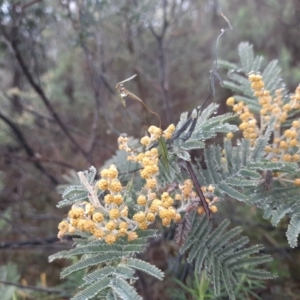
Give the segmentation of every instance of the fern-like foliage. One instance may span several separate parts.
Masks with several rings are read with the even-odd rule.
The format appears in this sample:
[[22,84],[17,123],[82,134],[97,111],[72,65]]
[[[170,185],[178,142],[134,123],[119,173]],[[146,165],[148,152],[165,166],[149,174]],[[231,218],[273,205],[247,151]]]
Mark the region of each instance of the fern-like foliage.
[[[81,183],[82,184],[68,186],[62,193],[62,196],[63,200],[58,203],[57,207],[59,208],[72,205],[77,202],[86,201],[88,200],[88,191],[85,186]],[[95,177],[97,172],[96,168],[92,167],[89,170],[84,172],[84,175],[87,179],[90,184],[91,184],[95,181]]]
[[258,265],[271,261],[273,259],[268,255],[258,255],[263,246],[257,245],[245,247],[248,242],[248,238],[239,236],[242,230],[241,226],[229,229],[230,221],[225,219],[217,228],[213,230],[211,222],[208,222],[207,217],[200,217],[194,214],[193,218],[192,228],[183,246],[181,247],[180,252],[183,253],[189,250],[188,258],[188,262],[193,263],[196,272],[200,273],[203,268],[213,283],[216,297],[220,294],[221,286],[225,286],[230,299],[235,299],[234,291],[234,287],[239,281],[239,276],[243,274],[251,278],[262,279],[269,279],[274,277],[272,274],[264,270],[254,268]]
[[224,155],[223,157],[221,147],[213,145],[204,151],[204,159],[206,163],[206,168],[202,167],[200,159],[194,168],[200,182],[202,182],[206,185],[212,184],[216,187],[215,194],[224,199],[228,196],[251,205],[255,205],[264,210],[264,216],[271,219],[272,225],[276,226],[280,221],[286,215],[291,217],[291,222],[288,228],[287,233],[288,241],[291,247],[297,246],[297,238],[299,234],[299,220],[300,206],[299,199],[300,187],[295,187],[291,183],[289,187],[275,181],[270,189],[266,190],[264,186],[265,181],[264,172],[269,171],[275,172],[280,170],[286,172],[295,173],[298,169],[297,163],[277,162],[273,162],[263,157],[259,157],[264,152],[258,149],[268,141],[268,135],[265,136],[256,147],[251,148],[248,140],[242,139],[238,146],[234,147],[228,139],[224,143]]
[[88,238],[83,241],[83,243],[75,245],[75,248],[68,251],[61,251],[49,257],[50,262],[56,259],[63,258],[69,258],[77,256],[82,256],[79,261],[64,269],[61,273],[61,277],[65,278],[73,273],[83,269],[87,270],[86,274],[83,278],[84,283],[81,287],[81,291],[79,292],[71,299],[76,300],[90,299],[98,295],[103,299],[107,297],[113,297],[110,299],[141,299],[135,290],[127,281],[134,278],[135,269],[144,272],[162,281],[164,275],[162,271],[150,264],[134,257],[136,253],[143,252],[146,246],[146,242],[148,238],[157,236],[156,230],[146,230],[138,232],[139,238],[129,243],[125,238],[121,238],[113,245],[109,245],[102,240],[96,240]]
[[[234,110],[237,114],[228,113],[221,115],[217,115],[218,104],[211,103],[200,113],[200,109],[194,110],[191,114],[183,113],[177,125],[170,135],[167,129],[156,139],[154,133],[162,130],[158,128],[149,128],[150,136],[144,137],[144,143],[122,136],[119,140],[120,150],[106,164],[99,181],[95,182],[96,170],[93,166],[87,171],[78,173],[81,182],[67,187],[62,194],[63,199],[57,207],[72,205],[73,210],[60,226],[60,233],[70,232],[70,227],[75,226],[74,248],[52,255],[50,259],[81,257],[80,259],[62,271],[61,275],[62,279],[76,272],[86,270],[80,290],[72,299],[79,300],[96,298],[103,299],[141,299],[132,285],[136,279],[134,275],[136,270],[144,272],[160,281],[164,274],[154,266],[135,257],[136,254],[145,251],[148,239],[157,236],[157,232],[148,228],[157,218],[161,218],[163,226],[170,226],[171,221],[180,222],[177,226],[176,242],[181,246],[180,253],[185,253],[197,272],[204,271],[213,284],[216,296],[225,287],[230,299],[235,299],[234,287],[239,281],[239,276],[243,275],[257,279],[269,279],[273,277],[270,273],[256,267],[270,261],[271,257],[260,253],[262,245],[246,246],[249,238],[240,236],[241,227],[230,228],[229,220],[225,220],[214,229],[213,222],[201,214],[205,212],[208,216],[217,211],[216,202],[232,198],[250,205],[254,205],[262,209],[265,217],[275,226],[286,216],[290,218],[286,236],[291,247],[296,247],[300,230],[300,204],[299,200],[300,186],[299,170],[300,148],[295,136],[296,128],[300,128],[300,122],[293,123],[295,127],[283,134],[279,127],[290,126],[295,112],[281,113],[281,121],[277,112],[282,112],[278,103],[286,104],[289,100],[280,76],[280,69],[275,60],[263,67],[263,57],[254,55],[253,48],[248,42],[239,45],[240,66],[223,61],[218,64],[228,69],[229,80],[224,80],[224,86],[236,92],[232,100],[244,102]],[[241,115],[241,106],[248,115],[244,125],[251,119],[254,138],[245,136],[234,144],[231,140],[234,132],[240,129],[229,122]],[[261,102],[253,95],[265,95],[276,110],[265,119],[266,112],[257,120],[255,114],[260,114]],[[206,145],[206,141],[224,133],[229,134],[222,145]],[[249,80],[249,74],[259,78],[258,71],[262,76],[259,91],[253,92],[254,85]],[[192,160],[189,151],[200,148],[203,152],[203,158]],[[278,151],[278,140],[285,135],[288,139]],[[285,154],[282,150],[287,148],[288,143],[292,144]],[[133,95],[125,89],[124,96]],[[81,210],[81,225],[78,215]],[[174,199],[183,201],[175,204]],[[272,102],[276,92],[278,97]]]
[[279,89],[283,89],[285,92],[285,87],[280,76],[281,70],[278,65],[278,61],[276,60],[271,61],[264,69],[262,68],[263,62],[263,56],[254,56],[253,46],[247,42],[244,42],[239,45],[238,49],[238,53],[240,58],[240,65],[230,64],[224,61],[220,61],[219,64],[222,67],[229,69],[228,76],[230,80],[223,80],[224,87],[225,87],[235,92],[234,98],[245,103],[250,107],[253,112],[258,113],[261,107],[257,102],[257,98],[254,98],[250,83],[247,76],[250,72],[261,72],[264,83],[267,90],[274,94],[275,90]]
[[[287,234],[288,241],[291,247],[296,247],[300,228],[298,219],[300,208],[298,197],[300,190],[299,186],[295,186],[292,179],[297,177],[299,167],[298,163],[288,162],[281,159],[276,162],[270,160],[270,156],[265,151],[265,146],[270,145],[274,148],[278,146],[272,144],[271,134],[273,133],[275,117],[269,120],[268,128],[264,136],[261,135],[256,142],[255,147],[251,149],[249,141],[243,139],[239,146],[233,148],[228,140],[224,146],[226,161],[226,167],[229,173],[236,175],[226,180],[229,186],[221,185],[227,189],[227,194],[237,199],[248,202],[249,204],[258,206],[263,209],[265,218],[271,219],[271,223],[275,226],[279,223],[282,218],[286,216],[290,217],[290,223],[288,227]],[[221,62],[222,66],[229,69],[228,74],[230,80],[224,82],[224,86],[236,93],[233,97],[238,101],[242,101],[247,104],[253,113],[259,114],[261,107],[254,95],[247,77],[252,72],[260,72],[265,86],[264,87],[269,93],[275,97],[276,90],[280,90],[283,104],[289,103],[289,99],[284,84],[280,75],[281,70],[278,66],[277,60],[272,61],[263,68],[263,57],[254,55],[253,46],[246,42],[240,44],[238,49],[240,60],[240,65],[229,64],[225,62]],[[271,187],[267,190],[263,188],[265,179],[262,175],[268,171],[272,171],[268,174],[274,174],[278,172],[289,175],[290,180],[284,181],[276,178]],[[291,119],[284,122],[281,126],[286,127],[290,125],[297,110],[288,112]],[[299,152],[298,146],[290,149],[288,153],[292,155]],[[239,191],[243,190],[242,194],[232,190],[232,185],[235,181]],[[202,172],[204,176],[204,180],[212,181],[206,176],[207,172]],[[208,165],[208,169],[212,172],[212,168]],[[246,185],[253,183],[253,187]],[[220,161],[216,161],[220,167]],[[281,134],[278,130],[277,136]],[[245,177],[249,180],[244,181]]]

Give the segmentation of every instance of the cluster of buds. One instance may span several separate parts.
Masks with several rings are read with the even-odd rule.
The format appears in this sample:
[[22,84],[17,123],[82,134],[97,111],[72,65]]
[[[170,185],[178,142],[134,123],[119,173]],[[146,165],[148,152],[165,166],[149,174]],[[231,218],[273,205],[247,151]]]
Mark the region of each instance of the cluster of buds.
[[[276,122],[274,130],[273,141],[264,148],[268,159],[273,161],[300,162],[300,122],[296,120],[292,122],[292,126],[282,132],[281,128],[283,123],[285,123],[291,110],[300,108],[300,84],[296,89],[295,94],[291,95],[289,103],[284,103],[283,98],[283,89],[276,90],[274,96],[270,95],[270,92],[264,88],[265,86],[261,75],[259,74],[250,73],[248,77],[255,97],[257,97],[258,102],[261,106],[260,113],[260,128],[257,127],[257,121],[254,116],[244,104],[243,102],[235,103],[235,99],[232,97],[228,98],[226,102],[228,106],[232,106],[234,111],[238,114],[242,122],[239,126],[243,133],[243,135],[246,139],[250,139],[252,146],[255,142],[257,136],[263,132],[272,116],[276,116]],[[294,185],[300,185],[300,179],[294,179]],[[229,133],[226,138],[232,138],[233,134]],[[279,175],[274,173],[274,176]]]
[[114,244],[119,237],[127,237],[128,241],[131,241],[139,237],[135,231],[137,228],[137,223],[128,218],[128,207],[124,204],[122,192],[123,187],[121,183],[118,179],[118,169],[112,164],[108,169],[104,169],[100,172],[101,178],[96,184],[95,190],[99,189],[106,192],[103,203],[99,202],[96,208],[90,202],[85,202],[73,205],[68,214],[68,218],[59,224],[59,232],[58,236],[61,237],[67,233],[73,233],[77,230],[91,233],[96,239],[104,239],[107,244]]
[[300,132],[300,121],[294,120],[290,128],[285,130],[281,136],[279,132],[275,132],[276,136],[273,140],[273,143],[266,146],[265,149],[266,153],[268,153],[268,158],[272,159],[272,161],[276,161],[281,160],[288,162],[299,162],[300,160],[299,136]]
[[[196,193],[193,189],[193,184],[191,180],[187,178],[182,185],[178,185],[181,192],[180,195],[178,192],[175,196],[175,200],[180,201],[181,201],[181,206],[178,210],[188,210],[188,207],[194,207],[195,203],[199,203],[199,200]],[[219,199],[218,197],[214,196],[215,187],[212,185],[207,186],[209,187],[204,186],[200,187],[205,197],[206,201],[208,204],[209,208],[212,213],[216,213],[218,211],[217,206],[213,205],[220,200]],[[202,206],[198,206],[197,204],[197,212],[201,215],[205,213],[204,207]]]
[[291,105],[290,103],[292,109],[300,109],[300,84],[296,89],[294,94],[290,96],[291,101]]
[[[128,157],[128,161],[134,161],[140,163],[142,167],[140,174],[143,179],[145,179],[145,184],[137,198],[137,203],[139,210],[134,214],[132,219],[137,223],[139,229],[144,230],[148,228],[149,224],[153,223],[157,216],[160,217],[164,226],[169,226],[172,220],[178,222],[180,221],[181,216],[173,206],[174,201],[166,191],[158,198],[156,194],[158,187],[157,177],[159,174],[158,162],[159,164],[159,154],[157,148],[153,148],[144,152],[137,153],[126,144],[119,137],[119,148],[121,147],[129,153]],[[151,125],[148,130],[151,136],[145,136],[139,141],[142,145],[147,147],[151,145],[151,143],[157,140],[162,136],[166,139],[170,139],[175,131],[175,127],[172,123],[164,132],[159,128]]]
[[174,200],[170,196],[168,192],[163,192],[160,199],[156,198],[151,201],[147,201],[145,196],[141,195],[138,197],[137,202],[140,207],[140,210],[134,214],[133,219],[135,221],[139,224],[139,228],[143,230],[147,228],[150,223],[154,222],[154,221],[158,215],[160,217],[164,226],[169,226],[172,220],[178,223],[181,219],[181,216],[176,210],[173,206]]
[[[235,104],[235,100],[233,97],[229,97],[231,98],[228,98],[226,104],[229,106],[233,106],[233,111],[235,111],[239,116],[242,122],[239,126],[239,127],[243,134],[244,138],[249,139],[253,145],[259,134],[259,129],[257,125],[257,121],[253,113],[251,113],[247,105],[245,105],[242,101]],[[227,136],[229,139],[233,137],[233,133],[228,133]]]
[[[177,222],[181,222],[181,216],[180,212],[184,212],[189,205],[198,197],[193,190],[193,185],[191,180],[186,180],[180,188],[181,194],[176,194],[174,200],[168,192],[161,192],[160,196],[157,195],[159,188],[157,180],[159,173],[158,162],[159,164],[159,154],[157,148],[153,148],[144,152],[137,153],[135,149],[131,149],[128,144],[128,138],[123,135],[118,138],[119,145],[119,149],[125,150],[129,154],[126,160],[140,163],[142,167],[140,174],[145,181],[143,188],[138,194],[136,202],[138,208],[132,217],[128,216],[128,207],[124,202],[124,189],[118,178],[118,171],[115,165],[111,165],[108,169],[103,169],[100,173],[101,177],[95,186],[88,186],[88,191],[96,196],[99,189],[106,193],[103,200],[99,200],[97,196],[91,203],[85,202],[78,204],[74,204],[68,214],[68,218],[59,224],[59,238],[68,233],[73,233],[77,231],[88,232],[97,239],[102,239],[108,244],[112,244],[116,242],[119,237],[127,237],[128,242],[138,238],[137,229],[146,230],[150,224],[154,222],[157,217],[161,219],[163,226],[170,226],[172,221]],[[175,130],[175,126],[172,123],[163,133],[161,129],[154,126],[149,127],[150,137],[146,136],[141,139],[141,144],[147,146],[162,136],[166,139],[170,139]],[[207,198],[211,212],[217,212],[217,207],[211,204],[217,201],[211,201]],[[180,205],[174,204],[175,200],[182,200]],[[206,190],[213,194],[213,188],[210,187]]]
[[172,136],[175,130],[175,126],[176,125],[172,124],[168,126],[168,127],[165,131],[161,132],[163,131],[159,128],[155,126],[150,126],[148,130],[150,137],[147,135],[141,138],[140,143],[145,146],[147,147],[147,146],[151,145],[152,142],[156,141],[162,136],[166,139],[170,139]]
[[[287,104],[283,105],[283,89],[279,89],[275,91],[275,97],[271,96],[269,91],[263,88],[264,87],[264,83],[261,75],[257,74],[250,74],[248,78],[250,82],[253,89],[254,96],[258,98],[258,102],[261,106],[260,114],[261,118],[261,126],[269,121],[271,116],[276,116],[277,122],[276,127],[279,128],[280,124],[284,123],[287,119],[288,113],[291,109],[291,105]],[[262,87],[261,89],[255,87],[255,83],[256,85],[258,81]]]

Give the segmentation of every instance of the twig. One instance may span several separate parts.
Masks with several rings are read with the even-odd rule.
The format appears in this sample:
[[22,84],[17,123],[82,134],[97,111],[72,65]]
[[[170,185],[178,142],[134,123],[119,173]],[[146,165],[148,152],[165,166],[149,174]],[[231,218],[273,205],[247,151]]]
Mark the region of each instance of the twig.
[[162,29],[160,34],[156,33],[152,25],[152,23],[149,27],[150,30],[157,42],[158,48],[158,61],[159,67],[160,83],[163,93],[163,100],[164,100],[163,104],[164,112],[166,116],[166,121],[168,124],[171,123],[173,114],[172,105],[171,107],[170,98],[169,87],[168,82],[166,76],[166,62],[164,48],[164,40],[167,29],[169,25],[169,21],[167,19],[167,0],[163,0],[163,24]]
[[[10,44],[16,58],[24,74],[31,86],[40,97],[43,102],[51,114],[67,137],[72,143],[82,154],[91,165],[93,163],[92,162],[87,153],[73,137],[55,110],[50,101],[46,96],[43,90],[34,80],[30,72],[21,55],[17,45],[17,41],[13,40]],[[7,34],[2,30],[5,36],[8,41]]]
[[[34,158],[35,158],[35,153],[34,151],[27,142],[25,138],[20,130],[16,124],[15,124],[7,117],[0,112],[0,118],[11,128],[19,142],[25,150],[29,157]],[[34,164],[36,167],[38,169],[48,177],[54,185],[58,185],[59,181],[52,175],[48,173],[45,169],[39,162],[40,161],[35,161]]]
[[39,154],[33,157],[25,157],[13,155],[10,153],[5,153],[4,155],[9,158],[34,162],[42,162],[59,165],[61,166],[75,170],[78,168],[66,162],[52,159],[49,159]]
[[59,290],[55,289],[38,287],[29,285],[23,285],[18,283],[2,280],[0,280],[1,285],[2,284],[14,286],[23,289],[27,289],[39,292],[41,292],[49,294],[61,294],[60,298],[61,297],[65,297],[69,298],[71,295],[67,293],[63,290]]

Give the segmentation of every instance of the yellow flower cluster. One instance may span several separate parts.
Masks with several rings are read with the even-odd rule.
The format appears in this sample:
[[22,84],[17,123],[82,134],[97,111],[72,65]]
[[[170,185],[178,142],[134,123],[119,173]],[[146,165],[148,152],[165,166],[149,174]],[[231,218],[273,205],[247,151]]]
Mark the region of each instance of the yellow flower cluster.
[[[233,106],[233,111],[235,111],[239,116],[242,122],[239,126],[239,127],[243,133],[244,138],[249,139],[252,143],[253,144],[257,137],[259,132],[259,130],[257,126],[257,122],[253,113],[251,113],[247,105],[246,105],[242,102],[235,104],[234,105],[235,101],[233,97],[229,97],[231,98],[228,98],[226,104],[229,106]],[[234,136],[231,132],[227,134],[227,138],[231,139]]]
[[300,109],[300,84],[296,89],[295,94],[291,95],[290,100],[291,98],[291,108],[294,109]]
[[[58,227],[59,229],[58,237],[61,238],[64,234],[69,233],[73,233],[77,230],[84,232],[88,232],[92,234],[95,238],[100,239],[104,239],[106,243],[111,244],[115,243],[120,236],[127,236],[128,241],[131,241],[137,238],[138,236],[135,232],[127,230],[130,227],[126,221],[122,221],[122,217],[127,216],[128,212],[128,207],[123,205],[123,209],[117,207],[109,209],[107,213],[102,213],[98,211],[95,212],[95,208],[88,202],[83,202],[78,207],[78,204],[74,205],[68,214],[68,219],[60,222]],[[124,210],[126,212],[124,215]]]
[[[130,153],[127,160],[139,162],[142,166],[142,170],[140,172],[141,177],[145,179],[146,182],[141,192],[136,201],[140,208],[140,210],[134,214],[132,218],[138,225],[138,229],[144,230],[148,228],[149,224],[155,221],[156,217],[160,217],[164,226],[169,226],[172,220],[178,223],[181,219],[181,216],[173,206],[174,202],[173,198],[167,192],[163,192],[159,199],[156,194],[158,188],[157,177],[159,173],[158,162],[159,164],[159,156],[157,148],[153,148],[144,152],[136,153],[132,150],[127,148],[124,142],[121,146],[119,141],[119,145],[125,150]],[[151,136],[144,136],[140,141],[141,145],[148,146],[162,136],[166,139],[170,139],[175,131],[175,127],[172,123],[164,132],[159,128],[151,125],[148,130]]]
[[175,126],[176,125],[172,124],[170,125],[169,125],[167,129],[163,132],[163,137],[168,140],[169,138],[170,140],[175,130]]
[[67,220],[63,221],[59,224],[59,232],[58,236],[62,237],[64,234],[74,232],[77,230],[91,233],[96,239],[104,239],[106,243],[111,244],[115,243],[120,236],[127,236],[128,241],[131,241],[139,237],[134,231],[137,229],[137,224],[128,218],[128,207],[123,202],[123,196],[121,193],[123,188],[121,183],[118,179],[118,171],[115,165],[111,165],[108,169],[104,169],[100,172],[101,178],[96,184],[97,188],[106,191],[103,206],[100,202],[100,207],[95,208],[91,203],[86,202],[79,204],[75,204],[69,212]]
[[141,138],[140,143],[145,146],[148,146],[153,142],[157,140],[162,136],[166,139],[170,139],[172,136],[175,130],[175,126],[176,125],[172,124],[168,126],[168,127],[165,131],[161,132],[163,131],[159,128],[155,126],[150,126],[148,130],[149,134],[150,132],[150,138],[149,136],[145,136]]
[[[242,121],[239,127],[243,132],[244,137],[251,140],[251,144],[253,145],[258,135],[264,131],[272,115],[276,117],[276,121],[272,143],[266,146],[265,150],[267,154],[267,158],[276,161],[282,160],[288,162],[300,162],[300,122],[296,120],[292,122],[292,126],[282,132],[281,125],[287,121],[288,115],[291,110],[300,108],[300,84],[296,89],[295,93],[290,96],[290,103],[284,103],[283,98],[283,89],[276,90],[274,96],[270,95],[270,92],[264,88],[265,86],[261,75],[252,73],[248,76],[255,98],[256,96],[261,107],[260,112],[260,128],[258,128],[254,114],[250,112],[243,102],[235,103],[235,99],[232,97],[228,98],[226,104],[233,107],[233,111],[237,113]],[[233,135],[228,134],[226,138],[232,138]],[[293,182],[298,185],[297,179]]]
[[128,137],[126,135],[122,134],[118,139],[118,143],[120,151],[121,150],[125,150],[127,152],[131,151],[130,147],[128,145]]
[[[184,181],[183,185],[179,185],[180,191],[181,189],[181,194],[176,194],[175,196],[175,200],[181,201],[187,203],[187,205],[191,204],[198,197],[194,190],[193,189],[193,185],[192,180],[188,179]],[[200,187],[205,197],[208,204],[209,208],[212,213],[216,213],[218,210],[214,203],[219,201],[219,197],[214,197],[213,195],[215,188],[213,185],[209,185],[208,187],[204,186]],[[204,208],[205,207],[201,206],[198,209],[198,214],[204,214],[205,212]],[[212,198],[212,201],[209,199]]]

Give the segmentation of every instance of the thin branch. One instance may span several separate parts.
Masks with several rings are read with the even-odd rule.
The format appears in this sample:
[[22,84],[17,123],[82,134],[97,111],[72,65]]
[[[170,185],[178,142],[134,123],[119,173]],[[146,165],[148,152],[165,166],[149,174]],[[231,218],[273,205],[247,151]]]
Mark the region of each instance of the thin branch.
[[163,22],[162,29],[160,34],[156,33],[151,23],[149,27],[150,30],[157,42],[158,50],[158,63],[160,82],[161,87],[163,94],[163,107],[166,118],[166,121],[168,124],[172,122],[172,117],[173,115],[170,97],[169,84],[167,79],[165,51],[164,50],[164,43],[165,35],[169,25],[167,18],[167,7],[168,3],[167,0],[163,0]]
[[14,54],[24,74],[31,86],[40,97],[43,102],[51,114],[67,137],[72,143],[82,154],[91,165],[93,163],[92,162],[87,153],[73,137],[65,125],[62,121],[52,105],[50,101],[46,96],[43,90],[34,80],[29,70],[22,57],[18,48],[16,40],[14,40],[10,43],[14,53]]
[[[0,112],[0,118],[11,128],[20,144],[25,150],[29,157],[34,158],[35,158],[35,153],[34,151],[27,142],[21,131],[16,124],[15,124],[7,117]],[[48,177],[54,185],[58,185],[60,183],[59,182],[53,175],[49,174],[39,162],[40,161],[35,161],[34,164],[36,167],[38,169]]]
[[[34,115],[34,116],[47,121],[48,122],[55,123],[55,120],[52,118],[48,116],[44,115],[37,111],[31,108],[24,105],[25,104],[20,103],[22,110],[23,110],[30,114]],[[73,132],[81,137],[85,139],[89,139],[89,135],[81,130],[71,125],[66,125],[66,126],[69,130],[69,131]],[[115,148],[110,145],[108,145],[97,139],[96,142],[97,144],[110,150],[115,150]],[[4,91],[3,95],[14,105],[16,104],[12,102],[12,98],[10,98]]]
[[[41,239],[35,240],[29,240],[18,242],[20,241],[14,242],[1,242],[0,245],[0,250],[9,249],[22,249],[34,246],[49,245],[56,244],[54,243],[60,242],[60,239],[56,237],[52,237],[50,238]],[[79,236],[64,236],[63,242],[64,241],[72,241],[73,237],[74,238]]]
[[34,0],[26,4],[23,4],[22,6],[22,10],[24,10],[33,5],[37,3],[42,2],[42,0]]
[[60,297],[66,297],[68,298],[72,296],[63,290],[59,290],[55,289],[38,287],[29,285],[24,285],[13,282],[2,280],[0,280],[0,282],[1,284],[14,286],[18,288],[25,289],[33,290],[34,291],[41,292],[49,294],[60,294]]
[[59,165],[64,167],[72,169],[76,171],[77,171],[77,167],[74,166],[66,162],[52,159],[50,157],[49,159],[39,154],[33,157],[25,157],[13,155],[10,154],[12,153],[6,153],[5,156],[11,159],[11,158],[13,159],[29,161],[34,162],[42,162]]

